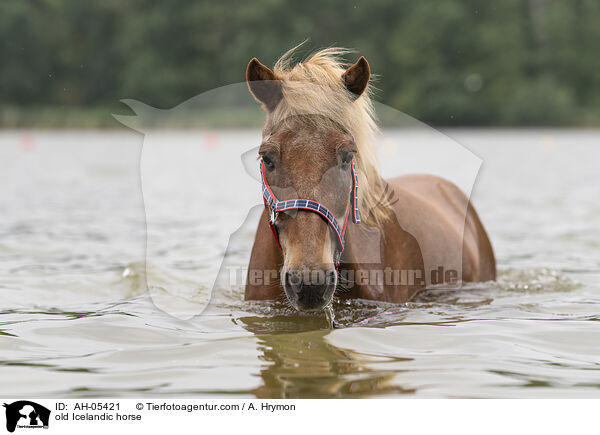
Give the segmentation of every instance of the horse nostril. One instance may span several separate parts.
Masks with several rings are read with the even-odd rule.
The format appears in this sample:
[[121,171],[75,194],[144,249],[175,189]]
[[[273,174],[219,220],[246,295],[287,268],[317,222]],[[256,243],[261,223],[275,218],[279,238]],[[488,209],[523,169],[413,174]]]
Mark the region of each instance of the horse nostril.
[[287,287],[297,294],[302,290],[303,281],[301,272],[297,270],[290,270],[285,273],[285,282]]

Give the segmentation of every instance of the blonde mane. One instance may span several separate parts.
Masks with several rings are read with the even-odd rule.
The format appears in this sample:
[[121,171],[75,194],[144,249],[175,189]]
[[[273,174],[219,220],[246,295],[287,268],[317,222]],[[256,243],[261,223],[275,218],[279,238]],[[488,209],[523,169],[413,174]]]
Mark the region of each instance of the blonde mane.
[[297,46],[283,55],[274,66],[274,73],[277,79],[281,81],[283,97],[282,101],[268,116],[266,127],[284,124],[288,119],[300,116],[307,117],[325,127],[334,126],[340,127],[354,136],[357,149],[356,162],[359,175],[359,205],[363,219],[371,225],[380,225],[386,218],[387,201],[384,196],[384,184],[379,174],[378,163],[373,143],[375,134],[378,130],[375,120],[375,114],[371,98],[372,89],[370,83],[363,94],[358,98],[346,89],[341,76],[349,66],[341,57],[351,51],[340,48],[329,48],[318,51],[303,61],[292,66],[292,57]]

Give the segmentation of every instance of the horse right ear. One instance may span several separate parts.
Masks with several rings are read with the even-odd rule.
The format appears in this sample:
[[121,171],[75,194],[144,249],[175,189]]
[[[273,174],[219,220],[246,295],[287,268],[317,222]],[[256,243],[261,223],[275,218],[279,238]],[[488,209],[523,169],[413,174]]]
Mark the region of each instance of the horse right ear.
[[261,103],[266,111],[272,111],[278,104],[282,97],[281,84],[271,69],[261,63],[254,57],[248,64],[246,72],[246,78],[248,85],[250,91],[257,101]]

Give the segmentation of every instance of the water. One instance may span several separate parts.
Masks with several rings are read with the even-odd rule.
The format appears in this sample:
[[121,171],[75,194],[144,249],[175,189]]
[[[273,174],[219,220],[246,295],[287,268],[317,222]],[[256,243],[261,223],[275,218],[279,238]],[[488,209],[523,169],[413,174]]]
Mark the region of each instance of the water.
[[[4,397],[198,396],[239,397],[600,397],[600,216],[599,131],[482,131],[455,130],[446,132],[484,160],[472,198],[490,234],[499,265],[498,282],[471,284],[459,291],[430,290],[406,306],[360,301],[334,302],[335,320],[345,325],[376,315],[367,326],[331,330],[325,315],[301,315],[290,309],[284,301],[244,303],[239,286],[215,292],[210,307],[201,315],[185,320],[167,314],[158,294],[148,295],[145,276],[146,226],[139,171],[142,136],[131,132],[4,132],[0,134],[0,215],[0,390]],[[148,282],[162,282],[171,289],[190,280],[190,271],[196,271],[202,288],[210,288],[232,228],[245,218],[247,210],[239,210],[225,199],[212,201],[211,215],[199,218],[186,208],[186,192],[176,195],[166,182],[160,218],[164,232],[154,234],[155,256],[167,259],[172,269],[149,268]],[[175,144],[186,143],[218,153],[224,149],[239,163],[239,152],[258,144],[258,131],[218,132],[162,132],[157,139]],[[247,260],[255,221],[238,232],[242,244],[231,254],[242,262]],[[247,183],[235,165],[228,169],[231,179],[259,199],[258,183]],[[384,157],[382,170],[391,176],[402,155]],[[397,131],[386,134],[398,142],[415,139],[411,133]]]

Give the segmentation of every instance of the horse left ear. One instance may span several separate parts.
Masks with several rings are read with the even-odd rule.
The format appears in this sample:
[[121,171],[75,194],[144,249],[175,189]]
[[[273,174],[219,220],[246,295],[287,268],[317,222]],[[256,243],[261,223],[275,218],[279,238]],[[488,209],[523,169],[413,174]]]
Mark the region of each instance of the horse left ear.
[[342,78],[347,89],[353,94],[355,99],[359,97],[366,89],[370,76],[370,68],[366,59],[362,55],[357,62],[346,70],[342,76]]

